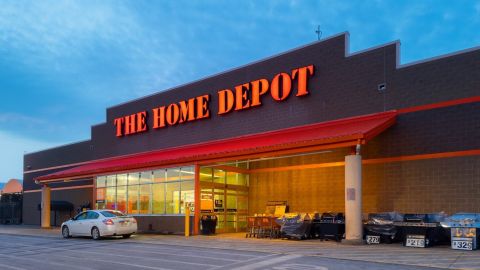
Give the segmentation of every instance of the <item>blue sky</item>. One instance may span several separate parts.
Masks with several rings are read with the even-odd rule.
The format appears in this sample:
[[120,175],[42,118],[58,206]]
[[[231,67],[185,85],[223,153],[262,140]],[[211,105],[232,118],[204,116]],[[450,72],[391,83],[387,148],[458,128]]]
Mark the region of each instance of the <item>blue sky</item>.
[[0,150],[0,182],[5,182],[10,178],[22,178],[23,153],[90,138],[90,126],[105,121],[105,108],[132,99],[160,91],[235,67],[315,41],[317,37],[314,30],[320,23],[324,38],[346,31],[350,31],[350,48],[352,52],[400,39],[401,43],[401,64],[480,45],[480,1],[380,1],[126,1],[10,1],[0,0]]

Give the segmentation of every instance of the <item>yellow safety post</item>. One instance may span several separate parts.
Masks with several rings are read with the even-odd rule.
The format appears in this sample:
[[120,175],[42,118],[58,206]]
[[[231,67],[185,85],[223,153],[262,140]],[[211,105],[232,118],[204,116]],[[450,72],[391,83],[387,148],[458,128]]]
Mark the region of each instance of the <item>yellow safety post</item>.
[[188,237],[190,236],[190,208],[188,203],[186,203],[185,206],[185,236]]

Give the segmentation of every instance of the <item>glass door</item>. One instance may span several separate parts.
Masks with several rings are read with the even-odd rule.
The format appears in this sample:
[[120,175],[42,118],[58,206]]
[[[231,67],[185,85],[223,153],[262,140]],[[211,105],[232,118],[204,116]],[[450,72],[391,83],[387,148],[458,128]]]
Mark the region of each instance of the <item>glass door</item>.
[[200,172],[201,198],[201,210],[202,214],[215,214],[217,217],[217,226],[216,230],[218,233],[229,232],[240,232],[246,230],[246,218],[248,214],[248,174],[244,174],[236,172],[229,171],[227,166],[223,166],[222,169],[207,167],[201,167]]

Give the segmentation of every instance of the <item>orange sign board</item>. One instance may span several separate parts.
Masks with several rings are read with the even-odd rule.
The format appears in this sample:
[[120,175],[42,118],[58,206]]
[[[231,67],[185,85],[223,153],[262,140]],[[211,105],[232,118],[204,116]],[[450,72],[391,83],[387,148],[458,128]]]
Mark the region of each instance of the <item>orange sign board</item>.
[[[308,83],[308,79],[314,75],[314,66],[310,65],[303,67],[297,68],[288,73],[284,72],[279,73],[270,80],[263,78],[236,86],[231,89],[222,89],[217,92],[218,108],[217,114],[222,115],[227,114],[233,111],[239,111],[262,105],[262,97],[269,93],[272,99],[278,102],[284,101],[296,90],[295,97],[305,96],[309,94]],[[206,94],[174,103],[158,107],[152,109],[152,129],[158,129],[211,117],[209,102],[211,102],[211,96]],[[147,110],[114,119],[114,123],[117,137],[145,132],[149,130],[147,120]]]

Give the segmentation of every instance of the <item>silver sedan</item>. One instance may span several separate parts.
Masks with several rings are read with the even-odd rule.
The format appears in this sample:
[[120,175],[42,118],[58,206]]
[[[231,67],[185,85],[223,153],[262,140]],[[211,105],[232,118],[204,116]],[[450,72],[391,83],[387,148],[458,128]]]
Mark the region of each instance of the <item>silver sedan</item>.
[[138,229],[136,219],[119,211],[111,210],[89,210],[79,214],[73,218],[61,224],[61,230],[63,238],[68,238],[74,236],[91,236],[95,241],[105,236],[121,236],[128,239],[131,235],[136,233]]

